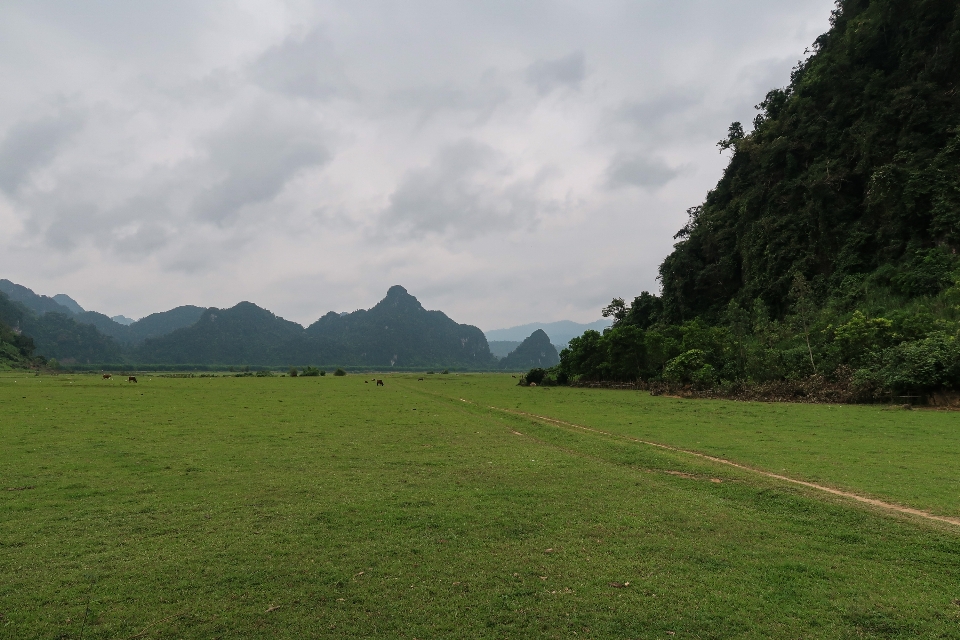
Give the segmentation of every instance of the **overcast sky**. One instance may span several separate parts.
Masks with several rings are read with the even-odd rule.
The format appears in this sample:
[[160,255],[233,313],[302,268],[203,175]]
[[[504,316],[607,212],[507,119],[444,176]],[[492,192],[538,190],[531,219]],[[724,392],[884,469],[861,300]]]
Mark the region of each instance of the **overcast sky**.
[[306,325],[326,312],[371,307],[394,284],[402,284],[426,306],[487,330],[534,321],[593,321],[610,298],[658,290],[657,267],[673,245],[672,236],[719,178],[727,159],[715,147],[732,120],[752,121],[756,105],[770,88],[786,86],[790,71],[818,35],[826,31],[833,0],[483,0],[203,1],[62,0],[2,3],[0,24],[0,275],[45,294],[68,293],[86,308],[135,318],[183,304],[226,307],[246,299]]

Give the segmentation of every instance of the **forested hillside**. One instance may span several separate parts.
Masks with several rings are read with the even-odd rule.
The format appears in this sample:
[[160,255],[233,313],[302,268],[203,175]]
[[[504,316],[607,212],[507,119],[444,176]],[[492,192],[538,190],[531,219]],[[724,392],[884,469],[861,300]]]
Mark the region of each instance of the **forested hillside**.
[[833,15],[833,28],[814,43],[815,54],[794,70],[789,87],[767,93],[749,135],[735,122],[722,145],[734,154],[721,180],[702,205],[691,210],[689,223],[676,235],[680,241],[661,267],[665,320],[679,322],[699,316],[718,319],[731,299],[746,307],[759,297],[778,318],[787,312],[790,287],[796,272],[805,276],[819,302],[832,297],[864,296],[877,287],[904,298],[935,294],[950,284],[960,240],[960,96],[956,84],[960,77],[960,15],[956,0],[845,0]]
[[603,312],[616,322],[606,333],[587,332],[561,353],[561,377],[662,380],[706,388],[819,375],[848,383],[867,396],[888,393],[920,393],[960,386],[960,349],[957,342],[960,314],[960,92],[960,2],[939,0],[841,0],[833,14],[830,31],[815,41],[812,55],[794,69],[788,87],[768,92],[751,127],[734,122],[720,146],[732,156],[720,181],[677,234],[678,243],[660,267],[662,297],[644,292],[629,304],[618,298]]

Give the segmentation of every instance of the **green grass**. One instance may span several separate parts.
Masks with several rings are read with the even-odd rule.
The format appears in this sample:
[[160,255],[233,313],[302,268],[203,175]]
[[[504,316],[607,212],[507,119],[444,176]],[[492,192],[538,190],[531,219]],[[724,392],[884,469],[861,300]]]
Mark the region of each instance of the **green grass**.
[[[486,408],[494,406],[532,412],[717,453],[799,477],[825,479],[845,487],[953,514],[957,502],[927,474],[938,465],[956,468],[957,414],[930,412],[877,413],[875,408],[839,408],[669,400],[628,392],[517,388],[512,378],[498,375],[386,377],[381,389],[359,377],[142,379],[137,385],[85,376],[27,377],[0,375],[0,638],[184,638],[309,637],[458,638],[817,638],[960,637],[960,528],[887,514],[741,471],[614,438],[564,429]],[[881,457],[895,447],[905,470],[892,482]],[[832,455],[859,461],[858,470],[828,463]]]
[[733,460],[759,469],[827,485],[948,516],[960,516],[960,413],[951,411],[904,410],[883,405],[837,405],[754,403],[712,400],[694,401],[617,390],[526,388],[516,387],[510,396],[490,385],[466,387],[461,395],[487,406],[497,406],[536,414]]

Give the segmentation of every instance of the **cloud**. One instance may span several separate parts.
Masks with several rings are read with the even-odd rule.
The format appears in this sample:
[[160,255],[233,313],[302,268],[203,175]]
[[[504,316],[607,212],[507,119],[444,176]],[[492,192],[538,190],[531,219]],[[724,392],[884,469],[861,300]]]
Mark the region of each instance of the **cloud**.
[[210,136],[207,141],[208,169],[215,177],[212,185],[200,193],[193,207],[199,218],[222,225],[235,218],[243,207],[272,200],[292,178],[305,169],[325,164],[331,157],[324,137],[317,125],[301,117],[288,118],[264,108],[259,108],[238,117]]
[[42,168],[52,161],[69,138],[83,126],[84,119],[78,111],[68,110],[53,115],[19,122],[10,127],[0,145],[0,189],[11,195],[15,193],[34,171]]
[[655,189],[663,186],[678,176],[680,172],[678,169],[672,168],[660,160],[643,157],[622,157],[614,160],[607,169],[608,182],[611,187],[634,186],[649,189]]
[[383,225],[410,236],[422,237],[428,234],[448,235],[462,239],[493,232],[521,228],[532,224],[540,211],[550,206],[538,199],[537,190],[543,176],[527,179],[516,176],[503,155],[489,146],[470,140],[463,140],[442,149],[429,167],[409,171],[390,197],[390,204],[381,215]]
[[584,52],[578,51],[561,58],[550,60],[539,60],[528,67],[525,75],[527,83],[534,87],[540,95],[544,95],[564,86],[578,91],[586,75]]
[[245,298],[306,323],[325,312],[371,306],[396,282],[459,320],[490,327],[560,319],[594,320],[603,301],[656,288],[657,265],[671,248],[686,211],[717,183],[727,159],[714,146],[732,120],[749,122],[767,90],[788,83],[790,66],[827,26],[834,0],[638,2],[579,0],[528,3],[353,0],[227,2],[216,0],[70,3],[46,0],[5,6],[0,26],[0,74],[5,80],[0,105],[0,272],[43,293],[65,292],[95,310],[136,317],[182,304],[230,306]]
[[341,60],[336,55],[333,45],[320,28],[314,28],[302,38],[289,36],[280,44],[267,50],[251,64],[248,71],[251,79],[264,88],[291,96],[317,100],[324,100],[340,95],[349,95],[356,91],[346,77]]

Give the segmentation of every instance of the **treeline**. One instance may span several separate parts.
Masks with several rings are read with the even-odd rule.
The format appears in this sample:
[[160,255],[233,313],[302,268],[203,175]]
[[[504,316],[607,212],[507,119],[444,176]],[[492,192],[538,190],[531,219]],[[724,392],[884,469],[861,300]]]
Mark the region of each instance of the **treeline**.
[[728,387],[819,375],[851,383],[864,399],[881,397],[886,394],[923,394],[942,389],[960,389],[960,273],[952,285],[936,295],[921,298],[884,310],[883,305],[897,300],[882,288],[871,295],[861,288],[861,299],[832,298],[827,304],[818,304],[808,283],[798,274],[793,281],[787,314],[780,318],[773,317],[767,305],[759,298],[747,309],[732,300],[716,322],[710,323],[701,318],[670,325],[647,311],[653,296],[640,296],[628,307],[616,299],[604,312],[614,316],[615,325],[602,334],[591,330],[573,340],[560,354],[561,363],[551,371],[553,379],[561,383],[580,380],[615,381],[659,381],[702,388]]
[[561,363],[547,374],[546,382],[571,380],[654,381],[709,389],[818,376],[848,383],[865,396],[960,388],[960,261],[960,90],[960,2],[937,0],[841,0],[832,16],[830,31],[815,42],[813,55],[794,69],[788,87],[768,92],[750,131],[734,122],[719,147],[733,152],[723,177],[701,205],[690,209],[688,223],[676,234],[677,243],[660,268],[661,296],[643,293],[629,304],[617,298],[604,311],[616,324],[604,333],[586,332],[560,353]]

